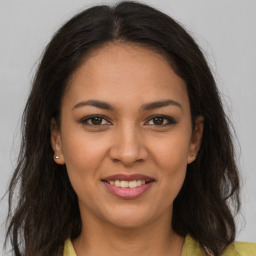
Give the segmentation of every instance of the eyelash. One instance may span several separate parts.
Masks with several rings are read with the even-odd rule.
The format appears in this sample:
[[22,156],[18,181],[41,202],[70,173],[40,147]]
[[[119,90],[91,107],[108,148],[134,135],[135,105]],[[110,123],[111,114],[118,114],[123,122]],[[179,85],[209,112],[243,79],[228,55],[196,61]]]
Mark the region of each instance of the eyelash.
[[[147,123],[155,118],[163,118],[163,120],[167,120],[167,124],[161,125],[155,125],[153,126],[160,127],[164,127],[170,125],[176,124],[177,122],[171,117],[163,115],[153,115],[148,119]],[[97,117],[101,118],[105,120],[107,120],[104,116],[100,115],[92,115],[82,119],[80,122],[84,125],[93,127],[98,128],[109,124],[98,124],[100,125],[88,124],[87,121]]]

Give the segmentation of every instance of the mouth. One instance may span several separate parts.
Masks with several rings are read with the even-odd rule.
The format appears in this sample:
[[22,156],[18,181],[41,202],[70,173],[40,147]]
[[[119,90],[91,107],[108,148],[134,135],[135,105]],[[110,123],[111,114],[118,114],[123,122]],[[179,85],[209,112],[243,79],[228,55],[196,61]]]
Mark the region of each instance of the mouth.
[[101,180],[104,184],[108,191],[115,195],[116,196],[125,199],[134,199],[140,196],[146,192],[152,185],[155,181],[155,179],[151,178],[151,177],[139,174],[127,175],[122,174],[119,174],[115,175],[109,176]]

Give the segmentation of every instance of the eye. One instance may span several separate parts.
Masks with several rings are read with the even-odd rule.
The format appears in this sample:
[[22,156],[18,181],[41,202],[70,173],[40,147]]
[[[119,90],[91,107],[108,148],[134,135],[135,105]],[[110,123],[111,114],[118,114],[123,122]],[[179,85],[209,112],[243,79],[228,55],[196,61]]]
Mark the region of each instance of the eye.
[[100,115],[91,115],[93,116],[89,116],[81,120],[81,123],[85,124],[83,125],[94,126],[99,126],[111,124],[102,116]]
[[173,118],[168,116],[162,115],[156,115],[152,117],[151,118],[147,123],[148,124],[158,126],[165,126],[175,124],[177,123]]

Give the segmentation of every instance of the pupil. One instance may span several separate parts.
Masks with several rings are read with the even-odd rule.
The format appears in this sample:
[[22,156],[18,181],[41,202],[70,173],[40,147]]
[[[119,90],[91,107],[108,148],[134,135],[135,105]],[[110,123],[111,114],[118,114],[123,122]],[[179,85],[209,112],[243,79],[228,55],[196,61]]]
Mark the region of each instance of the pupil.
[[154,120],[154,124],[159,125],[161,125],[163,122],[163,118],[161,117],[156,117],[152,120]]
[[95,125],[100,125],[102,120],[102,118],[100,117],[93,117],[92,119],[92,123]]

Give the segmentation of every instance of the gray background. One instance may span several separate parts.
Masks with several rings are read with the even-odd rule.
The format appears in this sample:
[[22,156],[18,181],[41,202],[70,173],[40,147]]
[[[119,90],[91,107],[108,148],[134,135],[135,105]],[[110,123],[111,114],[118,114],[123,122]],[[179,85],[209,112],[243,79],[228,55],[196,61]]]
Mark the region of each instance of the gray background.
[[[238,232],[237,240],[256,242],[256,172],[254,162],[256,158],[255,148],[256,144],[256,87],[255,83],[256,65],[256,0],[218,0],[214,1],[206,0],[149,0],[143,1],[165,12],[183,24],[200,45],[210,64],[223,98],[226,110],[234,125],[238,140],[236,146],[243,184],[242,193],[242,215],[237,216]],[[43,0],[39,1],[29,0],[13,0],[8,1],[0,0],[0,119],[1,123],[0,130],[0,198],[4,194],[15,164],[20,140],[20,124],[21,116],[38,60],[44,48],[60,25],[78,11],[98,3],[112,3],[117,1],[69,0]],[[7,201],[5,197],[0,203],[0,253],[1,255],[5,227],[4,223],[7,209]]]

